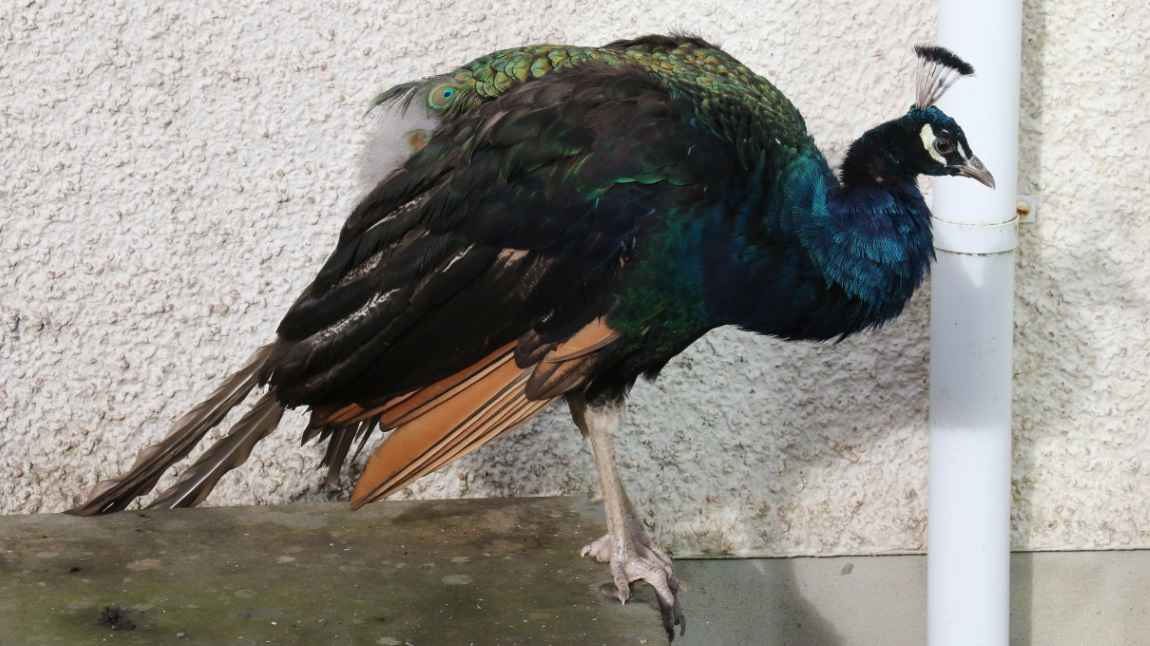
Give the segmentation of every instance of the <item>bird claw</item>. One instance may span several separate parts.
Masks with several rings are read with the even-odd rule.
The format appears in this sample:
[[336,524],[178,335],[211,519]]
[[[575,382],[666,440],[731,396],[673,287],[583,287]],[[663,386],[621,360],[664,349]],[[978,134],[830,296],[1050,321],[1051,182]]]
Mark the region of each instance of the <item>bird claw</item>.
[[583,557],[593,556],[598,562],[605,563],[609,562],[612,550],[613,542],[609,533],[584,546],[579,554]]
[[631,584],[636,581],[645,581],[654,589],[665,629],[670,641],[674,639],[676,625],[680,626],[680,635],[685,634],[686,622],[678,597],[679,583],[674,574],[670,557],[652,543],[641,541],[616,541],[608,534],[583,547],[581,551],[583,557],[593,556],[599,562],[609,563],[614,583],[602,586],[603,593],[610,598],[624,603],[631,597]]

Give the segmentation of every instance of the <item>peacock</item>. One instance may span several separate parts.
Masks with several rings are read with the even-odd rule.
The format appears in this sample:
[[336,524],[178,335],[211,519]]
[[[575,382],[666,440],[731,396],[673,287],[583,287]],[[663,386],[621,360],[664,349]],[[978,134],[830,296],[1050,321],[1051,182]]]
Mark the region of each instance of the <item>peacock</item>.
[[930,214],[916,183],[919,175],[963,175],[994,188],[992,175],[972,152],[961,127],[934,104],[957,79],[974,73],[970,65],[940,46],[916,46],[920,61],[916,101],[906,114],[869,130],[849,147],[837,178],[812,139],[798,111],[778,89],[724,51],[696,36],[653,35],[594,47],[541,45],[502,50],[481,57],[446,74],[397,85],[374,99],[381,120],[364,159],[369,190],[344,223],[335,249],[283,318],[271,343],[260,348],[204,402],[179,419],[165,440],[144,449],[127,473],[98,483],[72,515],[115,512],[153,489],[160,477],[256,388],[268,387],[240,420],[149,505],[154,508],[191,506],[202,502],[223,474],[246,461],[254,445],[276,428],[286,407],[311,409],[303,439],[327,442],[322,464],[335,479],[350,450],[378,430],[388,433],[370,457],[352,492],[352,509],[382,498],[522,424],[563,398],[594,457],[604,500],[607,533],[582,551],[609,566],[616,599],[626,602],[633,582],[642,580],[654,587],[669,639],[686,629],[671,558],[646,534],[616,470],[613,438],[624,422],[626,394],[640,375],[653,380],[668,361],[712,329],[727,325],[788,340],[837,340],[896,318],[927,273],[933,254]]

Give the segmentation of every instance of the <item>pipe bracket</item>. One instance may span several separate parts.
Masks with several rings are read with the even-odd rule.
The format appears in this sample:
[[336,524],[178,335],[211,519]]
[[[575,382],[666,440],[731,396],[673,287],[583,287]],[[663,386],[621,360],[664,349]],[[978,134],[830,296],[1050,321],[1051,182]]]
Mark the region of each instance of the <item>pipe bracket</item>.
[[952,222],[932,217],[932,226],[934,238],[934,245],[937,250],[955,253],[977,255],[1012,252],[1018,245],[1018,218],[1016,217],[1006,222],[991,224],[963,223]]

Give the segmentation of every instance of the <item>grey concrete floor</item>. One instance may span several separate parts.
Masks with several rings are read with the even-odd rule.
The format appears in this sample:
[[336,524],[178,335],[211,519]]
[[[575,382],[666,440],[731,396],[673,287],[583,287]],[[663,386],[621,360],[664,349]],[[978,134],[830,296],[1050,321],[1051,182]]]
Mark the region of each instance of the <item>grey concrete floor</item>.
[[[675,643],[684,646],[723,645],[802,646],[920,646],[926,643],[926,556],[881,556],[869,557],[715,560],[679,560],[677,570],[688,587],[684,600],[690,622],[687,637]],[[1015,553],[1012,562],[1010,646],[1150,646],[1150,551],[1095,552]]]

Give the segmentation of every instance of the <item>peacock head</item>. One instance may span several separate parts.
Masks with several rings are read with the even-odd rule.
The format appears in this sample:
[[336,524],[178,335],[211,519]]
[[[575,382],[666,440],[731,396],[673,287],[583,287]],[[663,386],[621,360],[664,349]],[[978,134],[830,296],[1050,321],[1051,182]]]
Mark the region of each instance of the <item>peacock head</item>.
[[994,178],[981,161],[973,154],[962,129],[954,120],[935,106],[921,108],[916,105],[899,121],[907,130],[906,135],[910,141],[905,149],[913,151],[911,164],[918,173],[929,175],[959,175],[973,178],[993,189],[995,185]]
[[882,124],[868,131],[851,145],[841,167],[841,180],[845,186],[882,185],[894,181],[912,181],[919,175],[959,175],[973,178],[991,188],[995,186],[994,178],[979,159],[974,155],[961,127],[934,104],[956,80],[975,73],[970,65],[942,47],[918,45],[914,49],[920,60],[916,102],[904,116]]
[[992,188],[996,187],[993,176],[973,153],[960,126],[934,104],[960,78],[975,74],[972,66],[947,49],[938,46],[918,45],[913,48],[920,60],[916,102],[904,118],[899,120],[908,131],[912,142],[916,138],[921,147],[911,144],[908,149],[915,150],[913,163],[921,174],[934,175],[959,175],[973,178]]

